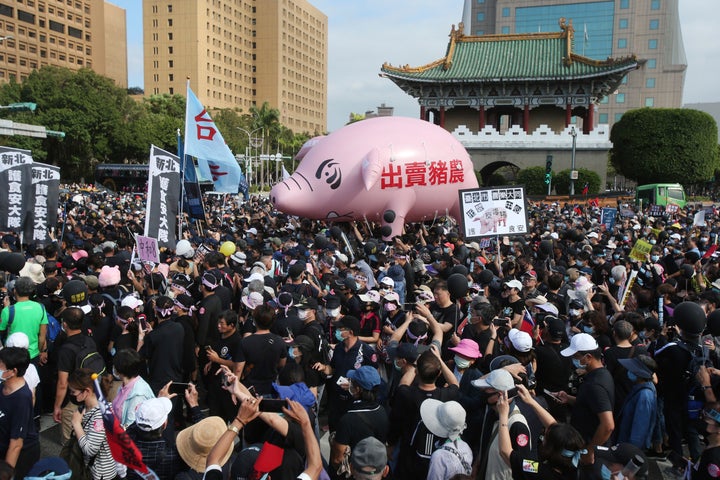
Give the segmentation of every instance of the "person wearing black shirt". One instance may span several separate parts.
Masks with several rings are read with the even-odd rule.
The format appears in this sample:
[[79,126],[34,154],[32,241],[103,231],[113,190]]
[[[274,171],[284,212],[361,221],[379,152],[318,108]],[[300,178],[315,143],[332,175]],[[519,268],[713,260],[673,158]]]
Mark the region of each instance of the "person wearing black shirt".
[[183,368],[183,382],[187,383],[190,380],[196,381],[197,369],[195,350],[195,333],[194,302],[191,296],[184,294],[180,294],[174,300],[175,312],[176,316],[174,321],[182,326],[184,331],[183,342],[182,362]]
[[416,305],[415,311],[430,321],[430,317],[434,318],[443,333],[442,348],[442,358],[446,361],[452,358],[455,355],[447,349],[454,344],[449,343],[462,319],[462,314],[451,298],[446,280],[440,280],[435,283],[433,290],[435,301],[427,305]]
[[237,373],[242,379],[243,384],[247,387],[254,386],[258,395],[270,395],[274,392],[272,384],[277,378],[279,370],[285,365],[287,357],[287,348],[283,338],[270,332],[275,316],[274,310],[270,306],[262,305],[256,308],[253,313],[253,317],[257,331],[241,340],[241,347],[237,359]]
[[238,369],[240,350],[241,337],[237,331],[237,313],[231,310],[225,310],[219,315],[217,327],[221,337],[206,350],[208,361],[203,371],[208,391],[207,397],[210,414],[222,417],[225,421],[229,421],[236,412],[236,407],[227,391],[223,389],[223,376],[216,374],[220,365],[225,365],[236,374]]
[[594,463],[594,447],[606,444],[615,427],[613,415],[614,399],[614,384],[612,376],[602,363],[602,354],[598,344],[591,335],[584,333],[574,335],[569,347],[560,352],[563,356],[572,358],[575,368],[583,369],[587,372],[584,376],[584,381],[581,383],[576,398],[563,391],[557,392],[557,401],[572,405],[571,424],[581,435],[586,443],[587,454],[585,454],[583,463]]
[[200,288],[203,298],[200,302],[197,315],[198,321],[196,340],[196,353],[200,367],[203,369],[207,361],[205,355],[204,348],[212,343],[218,336],[216,326],[219,315],[222,310],[222,301],[215,293],[219,282],[215,276],[209,272],[202,274]]
[[537,369],[535,373],[537,384],[535,391],[541,393],[546,397],[550,413],[560,421],[565,421],[568,413],[567,406],[559,404],[553,397],[545,393],[546,390],[550,392],[557,392],[568,389],[568,382],[571,372],[572,363],[559,352],[568,346],[566,339],[565,322],[554,316],[547,315],[544,320],[545,326],[542,331],[542,341],[537,344],[535,348],[537,363]]
[[[138,351],[148,362],[148,383],[156,394],[170,381],[181,382],[183,378],[182,359],[182,353],[184,332],[182,326],[170,320],[173,312],[174,305],[173,300],[165,296],[159,296],[155,302],[155,317],[159,323],[153,330],[141,328],[138,341]],[[178,400],[177,404],[180,408],[182,405]]]
[[376,398],[377,390],[381,383],[380,377],[377,369],[371,366],[363,366],[358,369],[346,372],[350,381],[348,391],[353,399],[352,403],[349,409],[341,418],[331,446],[331,454],[330,463],[333,470],[337,471],[348,447],[352,450],[360,440],[372,436],[384,443],[387,437],[388,425],[388,416],[384,408],[378,404]]

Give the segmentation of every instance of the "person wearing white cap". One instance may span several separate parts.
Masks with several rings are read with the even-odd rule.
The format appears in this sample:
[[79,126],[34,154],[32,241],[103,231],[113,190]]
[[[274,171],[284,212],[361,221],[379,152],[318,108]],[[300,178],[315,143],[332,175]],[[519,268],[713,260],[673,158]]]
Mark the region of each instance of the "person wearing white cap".
[[563,391],[557,392],[557,402],[571,404],[572,409],[570,422],[572,426],[576,428],[586,442],[585,446],[589,453],[585,454],[582,463],[587,464],[594,463],[594,447],[606,445],[615,427],[613,414],[615,385],[612,376],[602,363],[602,352],[595,338],[585,332],[573,336],[569,346],[560,352],[562,356],[571,358],[576,369],[585,371],[583,381],[578,389],[577,396],[572,396]]
[[514,279],[504,283],[502,295],[504,307],[502,311],[502,317],[510,318],[512,327],[517,327],[522,320],[525,309],[525,303],[520,294],[523,288],[522,282]]

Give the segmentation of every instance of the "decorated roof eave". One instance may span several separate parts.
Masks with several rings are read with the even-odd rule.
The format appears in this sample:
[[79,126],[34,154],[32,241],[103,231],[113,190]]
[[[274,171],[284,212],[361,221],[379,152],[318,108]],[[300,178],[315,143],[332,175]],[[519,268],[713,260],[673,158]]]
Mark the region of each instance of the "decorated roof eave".
[[635,60],[634,62],[617,69],[579,75],[572,75],[537,77],[497,78],[457,79],[446,79],[418,78],[414,76],[409,76],[393,74],[385,72],[378,74],[384,78],[388,78],[393,81],[401,81],[410,84],[472,84],[495,83],[517,83],[534,82],[557,81],[571,81],[609,77],[620,74],[624,75],[633,70],[638,69],[638,65]]

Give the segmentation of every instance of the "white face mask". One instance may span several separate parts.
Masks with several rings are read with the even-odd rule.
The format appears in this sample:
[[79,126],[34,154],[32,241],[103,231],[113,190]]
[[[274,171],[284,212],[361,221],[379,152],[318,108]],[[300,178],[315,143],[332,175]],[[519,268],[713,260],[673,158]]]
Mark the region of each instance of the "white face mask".
[[300,309],[302,310],[298,310],[298,315],[299,319],[304,320],[308,318],[309,314],[309,310]]
[[340,312],[340,308],[336,308],[336,309],[327,310],[326,314],[327,314],[328,317],[334,318],[338,316]]
[[458,369],[465,369],[469,367],[471,363],[471,360],[467,359],[465,359],[457,355],[455,355],[454,360],[455,364]]

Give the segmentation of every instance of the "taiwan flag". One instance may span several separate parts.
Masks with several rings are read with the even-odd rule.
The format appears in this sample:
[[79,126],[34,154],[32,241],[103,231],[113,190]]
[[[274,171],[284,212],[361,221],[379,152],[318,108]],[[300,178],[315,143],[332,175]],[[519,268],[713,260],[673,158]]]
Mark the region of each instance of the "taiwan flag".
[[520,326],[519,330],[528,333],[532,337],[534,328],[536,324],[534,319],[528,310],[525,307],[522,320]]
[[586,182],[582,191],[582,195],[587,195],[589,190],[589,183]]

